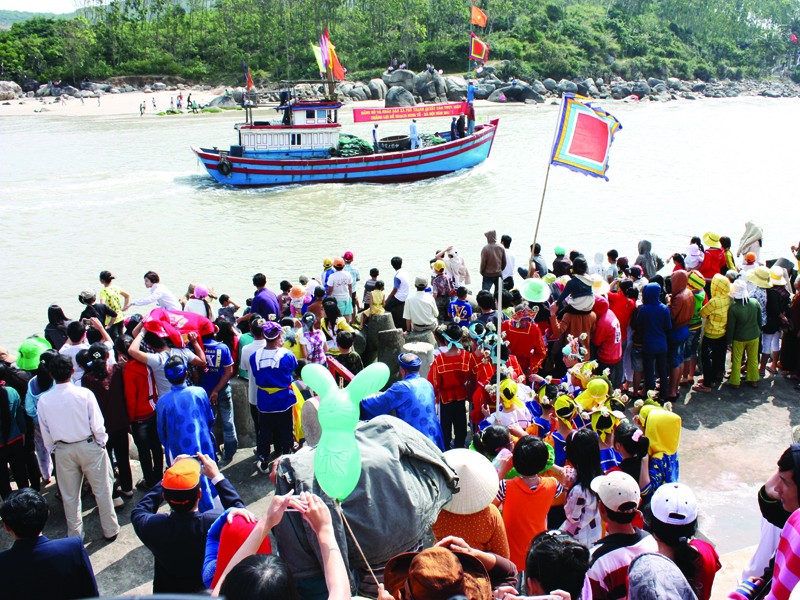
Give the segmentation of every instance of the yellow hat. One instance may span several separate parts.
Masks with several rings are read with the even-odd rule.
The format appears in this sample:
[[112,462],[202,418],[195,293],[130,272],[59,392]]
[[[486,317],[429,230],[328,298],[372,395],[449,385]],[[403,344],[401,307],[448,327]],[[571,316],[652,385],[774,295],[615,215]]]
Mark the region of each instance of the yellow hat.
[[720,236],[717,234],[712,232],[708,232],[704,234],[702,239],[703,243],[708,247],[713,248],[721,248],[720,240]]
[[444,261],[440,260],[436,260],[433,264],[433,266],[434,270],[438,272],[444,270],[446,265],[445,265]]
[[333,266],[333,262],[331,258],[324,258],[323,261],[323,267],[326,269],[330,268]]

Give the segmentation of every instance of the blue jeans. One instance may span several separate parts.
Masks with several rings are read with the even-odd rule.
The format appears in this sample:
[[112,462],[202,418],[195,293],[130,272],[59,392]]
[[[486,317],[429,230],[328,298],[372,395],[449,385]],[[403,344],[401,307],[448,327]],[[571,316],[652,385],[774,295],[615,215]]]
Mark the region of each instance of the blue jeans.
[[219,392],[217,400],[217,417],[221,422],[223,431],[224,449],[224,458],[228,460],[232,459],[238,448],[238,440],[234,420],[234,413],[232,399],[232,393],[230,385],[228,385]]
[[656,390],[656,377],[660,378],[662,390],[666,390],[668,383],[668,371],[667,364],[668,352],[654,353],[643,352],[643,357],[645,381],[647,391]]

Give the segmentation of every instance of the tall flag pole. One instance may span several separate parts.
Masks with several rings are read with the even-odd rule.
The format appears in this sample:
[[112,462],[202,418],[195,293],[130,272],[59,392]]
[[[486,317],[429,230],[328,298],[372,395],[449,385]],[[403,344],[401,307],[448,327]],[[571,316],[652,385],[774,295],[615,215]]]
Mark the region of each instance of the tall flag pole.
[[[472,1],[470,13],[470,50],[468,58],[468,80],[471,79],[471,66],[473,60],[479,60],[474,57],[473,48],[473,40],[478,39],[474,32],[474,25],[485,28],[487,24],[487,15],[475,4],[478,0],[470,0]],[[488,45],[487,47],[487,56],[488,58]]]
[[533,244],[536,244],[544,204],[551,165],[566,167],[571,170],[608,181],[607,173],[610,148],[616,132],[622,128],[620,123],[614,116],[586,101],[587,99],[570,94],[564,94],[544,183],[534,236]]

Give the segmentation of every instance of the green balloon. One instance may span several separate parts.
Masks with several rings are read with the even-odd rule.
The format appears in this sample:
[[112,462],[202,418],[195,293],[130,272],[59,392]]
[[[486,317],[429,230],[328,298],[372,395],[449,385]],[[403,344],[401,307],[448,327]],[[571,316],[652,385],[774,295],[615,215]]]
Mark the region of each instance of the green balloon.
[[342,501],[350,495],[357,485],[361,475],[361,456],[355,437],[355,429],[358,423],[360,412],[359,408],[362,398],[381,389],[389,379],[389,367],[382,363],[371,364],[358,374],[345,389],[339,389],[333,377],[327,369],[317,364],[309,364],[302,369],[302,377],[305,383],[320,396],[318,414],[321,430],[321,437],[316,449],[314,462],[315,476],[322,490],[329,496]]

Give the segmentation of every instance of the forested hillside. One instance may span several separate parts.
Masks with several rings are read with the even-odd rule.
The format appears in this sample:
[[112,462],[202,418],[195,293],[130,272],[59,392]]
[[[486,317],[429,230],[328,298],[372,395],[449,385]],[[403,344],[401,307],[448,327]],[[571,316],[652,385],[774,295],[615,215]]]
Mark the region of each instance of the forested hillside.
[[[393,56],[417,70],[430,62],[448,72],[466,70],[470,0],[87,0],[79,16],[67,19],[36,18],[14,24],[9,31],[0,31],[0,79],[101,79],[115,75],[171,74],[196,81],[242,83],[242,59],[248,62],[256,81],[315,76],[316,69],[310,45],[326,26],[350,77],[370,76],[383,70]],[[481,0],[477,3],[488,16],[487,27],[475,30],[490,46],[490,61],[503,60],[501,75],[565,77],[620,75],[627,79],[646,76],[692,79],[764,77],[777,73],[791,74],[797,59],[797,43],[792,41],[793,32],[800,34],[800,0]]]

